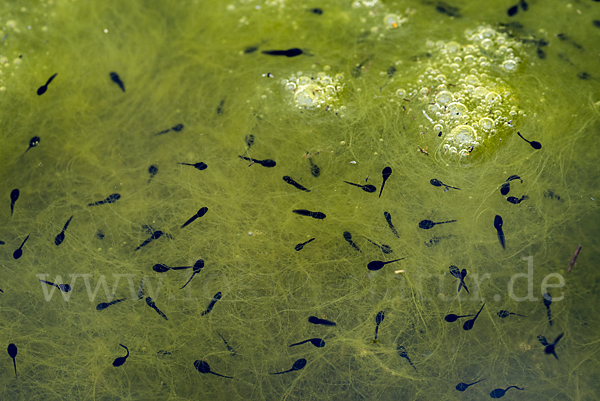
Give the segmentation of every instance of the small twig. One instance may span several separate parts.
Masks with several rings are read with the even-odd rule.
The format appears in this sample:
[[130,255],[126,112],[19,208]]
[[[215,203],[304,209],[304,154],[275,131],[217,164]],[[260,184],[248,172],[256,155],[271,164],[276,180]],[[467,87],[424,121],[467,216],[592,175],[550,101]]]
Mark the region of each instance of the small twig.
[[572,268],[576,265],[576,260],[581,249],[582,248],[580,244],[575,252],[570,264],[568,268],[568,272],[570,272]]

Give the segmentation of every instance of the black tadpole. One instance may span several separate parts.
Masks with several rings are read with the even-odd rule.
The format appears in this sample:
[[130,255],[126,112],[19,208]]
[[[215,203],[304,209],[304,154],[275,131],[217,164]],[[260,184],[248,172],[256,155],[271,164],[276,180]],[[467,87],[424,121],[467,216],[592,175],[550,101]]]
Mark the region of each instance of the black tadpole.
[[28,152],[30,149],[35,147],[39,145],[40,141],[40,137],[36,136],[32,137],[29,142],[29,146],[24,153],[24,154]]
[[438,224],[442,224],[455,222],[458,220],[453,220],[442,222],[434,222],[430,220],[422,220],[421,222],[420,220],[419,227],[422,229],[429,229]]
[[540,343],[544,346],[545,346],[544,352],[549,355],[553,355],[557,360],[559,359],[555,351],[555,347],[558,342],[564,335],[564,333],[560,333],[554,341],[553,343],[549,344],[544,336],[541,336],[541,335],[537,337]]
[[503,220],[501,216],[497,215],[496,214],[494,221],[494,227],[497,231],[497,235],[500,243],[503,249],[507,249],[505,247],[505,237],[502,228],[503,224]]
[[517,315],[515,316],[526,317],[523,315],[519,314],[510,312],[506,310],[501,310],[496,314],[501,318],[505,318],[511,315]]
[[372,261],[368,263],[367,268],[372,271],[380,270],[381,268],[387,264],[402,260],[406,258],[400,258],[394,260],[385,262],[381,261]]
[[367,238],[366,238],[369,242],[381,249],[381,250],[384,254],[388,254],[393,252],[392,248],[389,246],[384,244],[380,245],[374,242]]
[[449,268],[451,275],[460,280],[460,281],[458,289],[459,294],[463,286],[468,294],[470,292],[469,291],[464,281],[464,277],[465,278],[467,274],[467,270],[463,268],[461,272],[458,268],[452,264]]
[[274,373],[270,373],[273,375],[283,374],[286,373],[303,369],[306,365],[307,364],[307,360],[303,358],[295,361],[291,369],[290,369],[286,371]]
[[465,383],[460,383],[455,386],[456,390],[461,391],[461,392],[466,390],[467,388],[484,380],[486,379],[481,379],[477,381],[469,384]]
[[161,311],[157,308],[154,302],[151,297],[147,297],[146,300],[147,305],[152,308],[162,317],[166,320],[168,320],[167,316]]
[[97,310],[103,310],[107,308],[112,305],[116,304],[125,300],[127,299],[125,298],[116,300],[106,303],[99,303],[96,307]]
[[110,72],[109,75],[112,81],[119,86],[119,88],[123,91],[121,92],[125,92],[125,86],[124,84],[117,73],[115,72]]
[[71,291],[71,286],[67,284],[56,284],[45,280],[41,280],[40,278],[40,282],[53,286],[57,288],[61,291],[66,293]]
[[10,206],[11,210],[11,217],[13,214],[14,210],[14,206],[19,197],[20,193],[19,189],[13,189],[11,192],[10,196],[11,202]]
[[511,196],[507,198],[507,201],[513,204],[518,204],[525,200],[529,198],[527,195],[525,195],[520,198],[518,198]]
[[[194,264],[193,268],[193,272],[190,278],[180,289],[182,289],[186,287],[189,284],[196,274],[198,274],[204,266],[204,260],[200,259]],[[218,294],[220,299],[220,291]]]
[[494,390],[490,393],[491,398],[500,398],[504,396],[506,392],[507,391],[512,388],[514,388],[518,390],[525,390],[516,386],[510,386],[509,388],[503,389],[499,388]]
[[324,347],[325,345],[325,341],[319,338],[313,338],[311,339],[305,340],[297,343],[291,344],[289,347],[295,346],[303,344],[310,342],[313,346],[318,347]]
[[158,167],[154,165],[151,165],[148,170],[149,175],[150,173],[150,177],[148,181],[149,182],[150,182],[154,176],[158,173]]
[[119,357],[114,360],[113,362],[113,366],[116,367],[122,366],[126,361],[130,354],[128,348],[125,346],[121,344],[118,344],[122,347],[127,351],[127,355],[123,357]]
[[186,221],[181,227],[182,228],[186,227],[188,225],[197,219],[203,216],[207,213],[208,209],[207,207],[202,207],[202,208],[198,210],[196,214]]
[[346,183],[360,188],[364,191],[370,193],[372,193],[376,191],[376,187],[372,185],[362,185],[344,181]]
[[151,237],[146,240],[135,249],[136,252],[138,250],[145,246],[152,241],[157,239],[161,237],[164,233],[167,237],[169,237],[168,234],[166,234],[163,232],[159,230],[152,232]]
[[55,245],[59,245],[64,241],[65,237],[65,232],[69,225],[71,221],[74,216],[71,216],[67,221],[64,226],[62,230],[55,238]]
[[253,166],[251,165],[255,164],[259,164],[265,167],[271,168],[276,166],[276,162],[274,160],[268,159],[260,160],[238,155],[238,157],[244,160],[253,162],[247,167]]
[[233,377],[226,376],[213,372],[207,362],[200,360],[196,360],[193,365],[195,365],[194,366],[198,372],[205,374],[212,374],[220,377],[233,379]]
[[317,238],[313,238],[303,243],[298,244],[295,246],[295,250],[298,251],[302,250],[305,245],[315,240]]
[[548,321],[550,326],[554,325],[553,324],[552,319],[552,315],[551,311],[550,306],[552,302],[552,298],[550,294],[548,293],[544,293],[543,296],[543,302],[547,310]]
[[301,185],[294,180],[290,177],[288,176],[284,176],[283,179],[285,182],[293,186],[298,189],[306,192],[310,192],[310,190]]
[[37,95],[40,96],[44,94],[47,91],[48,87],[48,86],[57,75],[57,72],[50,77],[46,83],[37,89]]
[[22,249],[25,243],[28,239],[30,235],[28,235],[22,243],[18,249],[13,252],[13,258],[16,260],[20,258],[21,257],[23,253]]
[[408,356],[408,354],[404,346],[399,345],[398,344],[397,349],[399,356],[407,360],[409,363],[415,370],[418,374],[418,371]]
[[445,321],[448,322],[454,322],[460,318],[475,316],[473,315],[464,315],[460,316],[455,314],[449,314],[445,316]]
[[314,324],[319,325],[332,326],[336,326],[336,324],[335,322],[324,319],[321,319],[314,316],[310,316],[308,319],[308,322]]
[[106,198],[106,199],[88,204],[88,206],[94,206],[98,205],[114,203],[115,202],[119,199],[120,199],[121,195],[117,193],[115,193],[110,195]]
[[384,211],[384,216],[387,222],[390,229],[394,235],[398,238],[399,238],[399,235],[396,229],[392,223],[391,218],[391,214],[388,212]]
[[443,192],[447,192],[449,189],[450,188],[458,190],[460,190],[460,188],[450,186],[443,183],[437,179],[431,179],[430,182],[431,185],[438,187],[445,187]]
[[18,378],[17,374],[16,363],[16,358],[18,350],[16,345],[14,343],[10,343],[8,346],[7,351],[9,355],[13,360],[14,369],[15,373],[15,377]]
[[350,232],[346,231],[343,232],[343,237],[345,241],[346,241],[357,251],[362,252],[358,246],[352,241],[352,236]]
[[392,173],[392,169],[389,167],[385,167],[382,171],[382,179],[383,177],[382,185],[380,191],[379,197],[381,197],[381,196],[385,183]]
[[509,193],[510,189],[510,181],[515,180],[520,180],[522,184],[523,182],[523,180],[517,175],[511,175],[502,185],[500,191],[503,196],[505,196]]
[[263,54],[275,56],[279,56],[294,57],[303,54],[302,50],[298,48],[291,48],[293,49],[283,50],[268,50],[262,51]]
[[485,305],[484,303],[474,318],[467,321],[463,324],[463,329],[466,331],[470,330],[473,328],[475,321],[478,317],[482,310]]
[[309,158],[310,167],[311,171],[311,174],[316,178],[320,176],[320,169],[317,165],[313,163],[312,158]]
[[192,166],[195,168],[201,171],[206,169],[207,167],[207,165],[203,162],[199,162],[194,164],[186,163],[179,163],[177,164],[184,165]]
[[209,304],[206,310],[201,313],[201,316],[203,316],[209,313],[214,307],[218,300],[220,300],[222,297],[221,292],[217,292]]
[[533,148],[537,150],[542,148],[542,144],[536,141],[529,141],[523,137],[520,133],[521,132],[517,132],[517,133],[522,139],[530,144]]
[[377,340],[378,334],[378,330],[380,325],[383,321],[385,317],[385,312],[383,311],[381,311],[377,313],[375,321],[376,321],[375,335],[374,339]]
[[325,219],[326,217],[325,213],[319,212],[312,212],[308,210],[304,209],[295,209],[297,210],[292,210],[293,213],[304,216],[311,217],[315,219]]

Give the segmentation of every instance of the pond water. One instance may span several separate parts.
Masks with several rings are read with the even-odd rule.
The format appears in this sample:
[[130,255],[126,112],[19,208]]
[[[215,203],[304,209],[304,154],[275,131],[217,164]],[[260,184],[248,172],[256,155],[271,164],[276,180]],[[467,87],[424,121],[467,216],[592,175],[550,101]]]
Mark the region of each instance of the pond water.
[[503,2],[234,0],[227,2],[191,1],[115,1],[89,2],[20,0],[1,4],[0,107],[1,210],[0,339],[9,353],[0,359],[0,398],[10,400],[435,400],[482,400],[506,392],[506,399],[550,400],[597,400],[600,396],[599,339],[599,176],[597,141],[600,133],[600,2],[590,1]]

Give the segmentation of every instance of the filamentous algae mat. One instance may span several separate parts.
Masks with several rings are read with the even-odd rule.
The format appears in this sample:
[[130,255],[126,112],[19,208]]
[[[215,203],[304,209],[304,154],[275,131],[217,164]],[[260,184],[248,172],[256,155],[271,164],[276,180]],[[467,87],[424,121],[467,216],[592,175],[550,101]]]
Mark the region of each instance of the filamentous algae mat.
[[0,344],[8,350],[0,360],[1,400],[428,400],[597,400],[600,396],[599,338],[598,149],[600,106],[600,2],[590,1],[316,1],[25,1],[4,1],[1,9],[0,74],[0,241]]

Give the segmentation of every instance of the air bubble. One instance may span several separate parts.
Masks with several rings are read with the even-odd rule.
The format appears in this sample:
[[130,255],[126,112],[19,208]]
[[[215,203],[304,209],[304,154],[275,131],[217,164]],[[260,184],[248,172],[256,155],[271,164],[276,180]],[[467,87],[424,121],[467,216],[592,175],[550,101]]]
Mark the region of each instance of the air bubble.
[[406,90],[402,89],[398,89],[396,93],[397,96],[401,97],[405,97],[406,95]]
[[494,127],[494,123],[492,119],[485,117],[479,121],[479,125],[485,130],[489,130],[493,128]]
[[506,60],[502,65],[503,68],[508,71],[513,71],[516,69],[517,65],[515,61],[511,60]]
[[458,118],[462,116],[467,113],[468,110],[466,106],[460,103],[455,102],[448,104],[448,110],[450,114],[451,118]]
[[498,93],[494,92],[490,92],[486,95],[485,100],[489,103],[496,103],[501,101],[501,97]]
[[441,91],[436,97],[436,102],[444,104],[444,103],[448,103],[452,101],[453,100],[453,96],[450,92],[446,91]]

